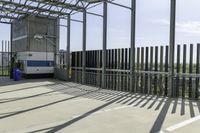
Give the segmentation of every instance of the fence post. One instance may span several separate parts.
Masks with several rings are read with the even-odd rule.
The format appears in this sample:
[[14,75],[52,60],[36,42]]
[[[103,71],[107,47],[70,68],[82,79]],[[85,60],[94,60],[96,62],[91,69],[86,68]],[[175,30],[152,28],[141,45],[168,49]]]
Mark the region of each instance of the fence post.
[[67,76],[69,82],[69,80],[70,76],[69,78],[70,64],[70,40],[71,34],[70,33],[71,27],[70,16],[71,18],[70,13],[67,18],[67,45],[66,58],[66,62]]
[[174,76],[174,54],[175,38],[175,30],[176,14],[176,0],[171,0],[171,6],[170,21],[170,41],[169,48],[170,46],[169,50],[170,49],[169,53],[170,57],[169,62],[169,87],[168,96],[174,96],[174,82],[173,84],[174,78],[173,80]]
[[105,0],[103,3],[103,48],[102,55],[103,53],[102,58],[103,56],[102,61],[102,88],[105,88],[106,86],[106,58],[107,60],[106,56],[107,42],[107,3]]
[[56,36],[58,37],[56,40],[56,44],[54,46],[54,68],[55,68],[59,67],[57,66],[59,63],[59,39],[58,39],[60,36],[60,18],[57,18],[56,28],[57,28],[56,32]]
[[[158,70],[158,46],[156,46],[155,49],[155,62],[154,71],[157,72]],[[156,74],[154,74],[154,94],[156,95],[158,92],[158,75]]]
[[[125,91],[124,88],[124,75],[123,77],[124,73],[125,72],[121,72],[121,77],[120,75],[121,79],[121,90],[124,91]],[[124,70],[124,48],[122,48],[122,54],[121,58],[122,56],[121,61],[121,70]]]
[[[149,49],[147,46],[145,52],[146,52],[145,55],[145,71],[148,71],[149,67],[148,64],[149,66]],[[145,74],[145,82],[144,93],[147,94],[148,92],[148,80],[149,74]]]
[[4,76],[8,76],[7,71],[7,59],[6,61],[7,55],[7,48],[8,42],[6,40],[5,43],[4,56],[5,61],[4,64]]
[[[127,62],[128,64],[128,50],[129,49],[125,48],[125,57],[124,68],[126,71],[128,67]],[[123,87],[125,87],[125,91],[128,91],[128,86],[127,77],[128,73],[126,72],[124,72],[124,80],[125,84],[124,82],[125,86]]]
[[[140,70],[140,48],[137,48],[137,72],[141,71]],[[137,76],[136,81],[136,88],[135,88],[137,93],[138,91],[139,93],[139,85],[140,77],[140,73],[137,73],[137,74],[136,78]]]
[[[193,72],[193,44],[190,44],[190,55],[189,68],[189,73],[192,74]],[[193,94],[192,81],[192,77],[189,77],[189,98],[192,99],[193,98]]]
[[[187,50],[187,46],[188,45],[184,44],[183,49],[183,62],[182,73],[186,73],[186,60]],[[184,77],[182,77],[182,98],[185,98],[186,84],[186,78]]]
[[132,0],[131,9],[131,42],[130,53],[131,51],[130,57],[131,55],[130,60],[130,89],[132,92],[136,92],[136,84],[132,84],[135,83],[135,34],[136,18],[136,0]]
[[10,73],[10,58],[11,60],[10,55],[10,41],[8,41],[8,76]]
[[[180,45],[178,45],[177,48],[177,63],[176,70],[177,74],[181,73],[180,72]],[[179,83],[180,85],[179,76],[180,75],[177,75],[176,80],[176,92],[175,90],[176,95],[174,96],[179,97],[179,90],[180,86]]]
[[[111,65],[111,69],[114,69],[114,49],[112,49],[112,55],[111,59],[112,57],[111,61],[112,59]],[[111,72],[112,76],[112,81],[111,79],[112,83],[112,89],[115,90],[114,85],[114,72],[113,71]]]
[[[199,70],[200,64],[200,44],[197,44],[197,57],[196,61],[197,59],[196,64],[196,74],[199,74],[200,72],[200,68]],[[195,99],[198,99],[199,97],[199,78],[200,77],[196,78],[196,86],[195,95]]]
[[[154,47],[151,46],[150,49],[150,64],[149,71],[153,71],[153,59]],[[149,93],[152,94],[153,90],[152,92],[152,85],[153,77],[150,73],[149,89]]]
[[[144,79],[144,75],[146,74],[142,73],[141,74],[140,90],[140,93],[144,93],[144,82],[145,84]],[[141,71],[144,71],[144,47],[141,47]]]
[[85,84],[85,78],[86,64],[86,29],[87,23],[86,25],[87,21],[87,17],[86,19],[87,15],[87,13],[85,9],[84,8],[83,15],[83,40],[82,44],[83,42],[82,51],[82,84]]
[[[169,66],[168,62],[169,56],[168,58],[169,54],[169,48],[167,45],[165,48],[165,72],[168,72],[168,66]],[[167,96],[168,94],[168,86],[169,88],[168,83],[168,77],[169,79],[168,75],[165,75],[165,83],[164,96]]]
[[[160,47],[160,67],[159,65],[160,69],[160,72],[163,72],[163,48],[165,47],[161,46]],[[163,88],[163,75],[160,75],[159,78],[159,82],[160,80],[159,85],[159,94],[162,95],[163,95],[163,91],[164,93]]]
[[11,22],[10,33],[10,65],[11,63],[10,68],[10,79],[14,78],[13,77],[13,72],[12,71],[14,70],[12,70],[14,66],[13,55],[13,48],[12,50],[13,45],[11,44],[13,44],[12,37],[13,39],[13,35],[12,28],[13,30],[13,25]]

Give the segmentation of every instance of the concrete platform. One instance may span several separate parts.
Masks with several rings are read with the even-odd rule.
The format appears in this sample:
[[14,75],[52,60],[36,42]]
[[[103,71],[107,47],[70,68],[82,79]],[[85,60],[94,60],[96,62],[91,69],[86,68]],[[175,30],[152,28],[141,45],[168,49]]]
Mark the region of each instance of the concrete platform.
[[200,133],[200,115],[199,117],[200,106],[199,102],[166,98],[148,95],[134,94],[109,90],[104,90],[93,87],[90,87],[74,83],[70,83],[49,79],[40,79],[38,80],[25,80],[18,82],[11,81],[3,82],[0,81],[0,132],[5,133],[24,133],[28,132],[37,133],[44,132],[83,133],[147,133],[149,132],[154,133],[158,132],[163,133],[186,133],[190,132],[193,133]]

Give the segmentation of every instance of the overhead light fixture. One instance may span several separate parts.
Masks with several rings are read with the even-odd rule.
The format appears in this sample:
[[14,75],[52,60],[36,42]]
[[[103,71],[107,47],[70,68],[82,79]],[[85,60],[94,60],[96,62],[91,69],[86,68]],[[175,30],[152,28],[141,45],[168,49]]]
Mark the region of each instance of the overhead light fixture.
[[93,3],[97,3],[102,1],[104,0],[82,0],[85,2],[92,4]]
[[39,40],[44,38],[44,36],[37,34],[34,36],[34,39],[39,39]]

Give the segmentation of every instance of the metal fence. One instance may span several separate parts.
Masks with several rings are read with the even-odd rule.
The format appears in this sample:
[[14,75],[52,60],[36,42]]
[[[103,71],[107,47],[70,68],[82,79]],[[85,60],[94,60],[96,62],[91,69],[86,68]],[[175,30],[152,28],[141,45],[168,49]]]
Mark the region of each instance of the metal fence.
[[[134,75],[130,75],[130,49],[126,48],[122,49],[111,49],[107,50],[106,56],[107,60],[106,65],[106,88],[115,90],[124,91],[134,91],[130,86],[130,77],[134,76],[135,81],[134,82],[135,91],[139,93],[147,94],[151,94],[164,96],[168,95],[168,91],[169,65],[169,50],[168,46],[155,46],[153,47],[139,47],[135,49],[135,71]],[[199,86],[200,76],[200,44],[194,45],[192,44],[188,45],[177,45],[175,50],[174,65],[174,72],[173,92],[174,96],[179,97],[194,99],[198,99],[200,90]],[[101,87],[102,73],[102,50],[95,50],[93,51],[86,51],[86,69],[84,83],[90,85]],[[72,52],[72,60],[71,64],[72,68],[72,81],[80,83],[83,83],[82,74],[82,51]]]
[[1,40],[0,53],[0,76],[9,76],[10,74],[10,65],[11,61],[10,54],[11,56],[10,49],[10,42],[8,41],[3,40],[2,42]]

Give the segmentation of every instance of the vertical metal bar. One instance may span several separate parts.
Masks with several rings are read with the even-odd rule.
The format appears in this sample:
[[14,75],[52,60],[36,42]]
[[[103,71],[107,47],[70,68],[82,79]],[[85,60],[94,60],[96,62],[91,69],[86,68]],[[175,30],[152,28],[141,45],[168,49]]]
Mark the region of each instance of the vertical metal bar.
[[[196,64],[196,74],[199,74],[200,72],[200,68],[199,70],[200,64],[200,44],[197,44],[197,51]],[[196,86],[195,95],[195,99],[198,99],[199,97],[199,78],[196,78]]]
[[[140,69],[140,48],[137,48],[137,70],[139,73]],[[135,88],[137,93],[138,91],[139,93],[139,87],[140,75],[138,72],[137,74],[136,78],[137,76],[136,83],[136,88]]]
[[[176,72],[177,74],[180,73],[180,45],[178,45],[177,48],[177,61]],[[175,87],[176,91],[175,93],[177,94],[174,96],[179,97],[179,90],[180,86],[179,83],[180,85],[179,80],[180,82],[179,77],[178,75],[176,78],[176,89]]]
[[74,83],[74,67],[73,69],[74,65],[74,52],[72,52],[71,60],[72,58],[71,63],[71,68],[72,66],[71,73],[71,78]]
[[[110,59],[111,55],[111,50],[109,48],[108,52],[108,56],[107,54],[108,60],[107,68],[110,69],[111,69],[111,59],[110,61],[111,57]],[[110,82],[111,83],[110,81],[111,77],[110,79],[111,75],[110,77],[111,72],[109,70],[107,73],[107,83],[108,87],[107,85],[108,89],[112,89],[111,88],[110,84],[111,86]]]
[[[128,68],[127,59],[128,61],[128,49],[126,47],[125,52],[125,61],[124,65],[125,65],[124,69],[127,70]],[[124,82],[125,90],[126,91],[128,91],[127,85],[128,87],[127,82],[127,76],[125,76],[129,74],[125,72],[124,74],[124,78],[125,82],[124,80],[125,84]]]
[[71,73],[69,73],[70,71],[70,46],[71,32],[71,24],[70,20],[71,18],[70,13],[67,17],[67,46],[66,51],[67,49],[66,56],[66,62],[67,76],[69,82],[70,76],[69,74]]
[[[153,58],[154,48],[152,47],[150,47],[150,66],[149,70],[152,71],[153,71]],[[151,95],[153,91],[152,90],[152,85],[153,77],[154,76],[150,75],[150,79],[149,88],[149,92]]]
[[106,82],[105,85],[107,89],[108,87],[108,73],[107,69],[109,65],[109,50],[106,50],[106,71],[105,78]]
[[[112,56],[111,58],[112,54],[112,50],[110,48],[109,53],[109,64],[108,68],[111,69],[112,69],[112,65],[111,67],[112,63],[111,65],[112,61]],[[111,85],[112,85],[111,82],[111,71],[109,71],[109,88],[111,89],[112,88]]]
[[[7,66],[7,62],[4,63],[5,65],[4,71],[5,73],[4,72],[5,76],[9,76],[8,75],[7,71],[8,73]],[[7,58],[6,54],[7,56],[7,48],[8,42],[6,40],[5,45],[5,52],[3,53],[5,53],[4,57]],[[7,61],[6,59],[5,61]]]
[[[169,56],[168,58],[169,54],[169,48],[167,45],[165,48],[165,72],[168,72],[168,65],[169,67],[168,62],[168,60]],[[165,88],[164,95],[167,96],[168,94],[168,77],[166,74],[165,79]]]
[[[94,68],[97,68],[97,50],[95,50],[94,53]],[[94,85],[97,86],[97,81],[96,83],[97,79],[96,81],[97,77],[97,70],[94,70]]]
[[8,67],[7,70],[8,68],[8,74],[10,77],[10,41],[8,41],[8,48],[7,52],[9,52],[7,54],[8,58],[7,56],[8,60],[8,65],[7,63]]
[[[83,51],[79,51],[78,54],[78,67],[80,68],[81,67],[82,68],[82,62],[81,64],[82,60],[82,54],[81,56],[82,52]],[[79,70],[78,71],[78,82],[81,83],[82,83],[82,69]]]
[[130,53],[131,51],[130,57],[131,61],[130,59],[130,89],[132,92],[136,92],[135,77],[135,35],[136,29],[135,31],[136,23],[136,0],[132,0],[131,7],[131,40]]
[[[96,63],[98,69],[99,67],[100,69],[100,64],[99,60],[100,56],[100,51],[98,50],[96,54],[97,54],[97,63],[96,61],[97,65]],[[100,80],[99,74],[100,76],[99,70],[97,70],[97,82],[96,80],[97,84],[97,87],[101,87],[100,86],[99,82]]]
[[[183,49],[183,64],[182,73],[186,73],[186,60],[187,50],[187,46],[188,45],[184,44]],[[185,98],[186,85],[186,81],[185,77],[182,77],[182,98]]]
[[103,88],[107,87],[105,86],[106,76],[106,56],[107,42],[107,3],[105,0],[103,3],[103,49],[102,54],[103,52],[102,65],[102,88]]
[[[142,47],[141,50],[141,71],[144,71],[144,47]],[[140,84],[141,82],[140,87],[140,92],[143,93],[144,93],[144,75],[146,75],[142,73],[141,76],[141,80]]]
[[[190,55],[189,68],[189,73],[192,74],[193,72],[193,44],[190,44]],[[191,90],[193,89],[192,86],[192,77],[190,77],[189,80],[189,91],[188,89],[189,93],[189,98],[192,98],[193,95],[192,94],[193,91]]]
[[[79,53],[80,53],[78,50],[77,55],[77,66],[79,69],[80,65],[80,57],[79,59],[80,55]],[[77,82],[81,82],[79,80],[80,76],[80,72],[79,71],[81,70],[77,69]]]
[[[112,57],[111,68],[114,69],[114,49],[112,49]],[[112,88],[114,91],[114,75],[115,77],[114,72],[110,73],[112,74]]]
[[86,51],[86,67],[89,67],[89,51]]
[[[122,50],[122,55],[121,58],[122,56],[121,61],[121,70],[124,70],[124,47]],[[123,79],[124,75],[123,77],[124,73],[122,71],[121,74],[121,86],[122,84],[121,89],[122,91],[126,91],[124,89],[124,77]]]
[[[92,67],[95,68],[95,58],[94,49],[92,52]],[[94,78],[95,80],[94,75],[94,70],[91,71],[91,76],[93,77],[91,77],[93,81],[92,84],[93,86],[94,84]]]
[[13,35],[13,31],[12,33],[13,28],[13,24],[11,22],[10,29],[10,66],[11,64],[10,69],[10,79],[14,78],[13,77],[13,69],[14,65],[13,54],[13,40],[12,42]]
[[[120,67],[121,63],[121,59],[120,61],[121,57],[121,49],[118,49],[118,54],[116,55],[118,55],[117,59],[118,57],[117,68],[118,70],[122,68]],[[117,82],[118,91],[121,91],[121,85],[120,72],[117,72],[117,74],[118,84]]]
[[[75,52],[75,66],[78,67],[78,52],[79,51]],[[80,70],[76,69],[75,74],[75,78],[77,83],[78,81],[78,71]]]
[[4,47],[3,44],[4,46],[4,41],[2,39],[2,48],[1,55],[2,57],[1,68],[2,66],[1,71],[1,76],[3,76],[3,51]]
[[[160,72],[163,72],[163,46],[160,46]],[[159,80],[160,81],[159,84],[160,85],[159,88],[159,94],[162,95],[163,95],[163,76],[162,75],[158,76],[160,77]]]
[[[158,70],[158,46],[156,46],[155,49],[155,62],[154,71],[157,72]],[[154,76],[154,94],[156,95],[158,91],[158,83],[157,79],[158,75],[156,73]]]
[[[103,68],[103,58],[102,60],[103,56],[103,50],[100,50],[100,61],[99,59],[100,63],[100,68]],[[101,73],[100,76],[100,86],[102,89],[102,79],[103,75],[102,74],[102,70],[99,72]]]
[[170,43],[169,47],[170,49],[169,53],[170,51],[169,55],[170,53],[169,64],[169,86],[168,90],[169,88],[168,96],[174,96],[173,92],[174,88],[173,89],[174,85],[174,82],[173,84],[174,80],[174,56],[175,40],[175,31],[176,15],[176,0],[171,0],[171,4],[170,19]]
[[72,52],[72,67],[75,67],[75,52]]
[[62,58],[62,56],[63,52],[59,52],[58,55],[58,62],[59,68],[61,68]]
[[60,20],[58,17],[57,19],[56,28],[57,26],[56,33],[56,37],[57,35],[56,41],[56,45],[54,47],[54,68],[56,68],[58,63],[59,47],[59,43],[60,29]]
[[[145,52],[146,52],[145,55],[145,71],[148,71],[148,66],[149,62],[148,58],[149,60],[149,49],[147,46]],[[148,92],[148,74],[145,74],[145,82],[144,93],[147,94]]]
[[[90,69],[91,65],[91,51],[86,51],[86,67],[89,67]],[[89,74],[86,74],[85,79],[85,84],[88,84],[90,79],[88,75]],[[89,72],[89,70],[86,70],[86,72]]]
[[74,52],[72,52],[72,55],[71,60],[72,58],[71,63],[71,67],[72,67],[71,71],[71,75],[72,77],[71,78],[73,82],[74,80],[74,67],[73,69],[74,65]]
[[[73,53],[75,54],[75,67],[78,67],[78,52]],[[77,77],[78,69],[75,69],[75,82],[77,82]]]
[[[131,79],[130,71],[127,73],[127,78],[128,82],[127,80],[128,84],[127,82],[128,87],[128,91],[131,92],[133,92],[133,88],[130,87],[130,83]],[[128,52],[128,66],[127,70],[131,70],[130,69],[131,55],[131,50],[129,47]],[[133,86],[137,85],[136,84],[136,82],[134,82],[134,85]],[[135,78],[135,73],[134,76]],[[136,81],[137,80],[133,80],[135,81]],[[135,53],[135,55],[136,55],[136,54]],[[136,58],[136,57],[135,56],[135,58]],[[136,62],[136,61],[135,60],[135,62]]]
[[[82,66],[83,63],[83,59],[82,61],[83,56],[83,52],[81,50],[79,53],[79,65],[82,69],[83,64]],[[82,83],[82,70],[80,73],[80,77],[79,82]]]
[[[117,69],[118,60],[117,55],[118,57],[117,50],[116,48],[115,51],[115,58],[114,69]],[[114,78],[115,76],[114,80],[115,82],[114,86],[114,90],[117,90],[117,85],[118,87],[117,82],[118,84],[117,72],[114,72],[115,74]]]
[[83,42],[82,51],[82,84],[85,84],[85,79],[86,65],[86,34],[87,32],[86,31],[87,27],[86,29],[87,23],[87,13],[85,9],[84,8],[83,15],[83,40],[82,44]]

